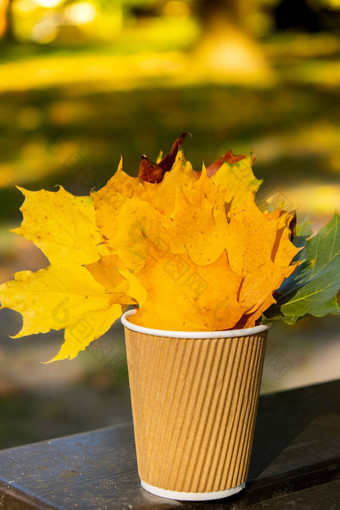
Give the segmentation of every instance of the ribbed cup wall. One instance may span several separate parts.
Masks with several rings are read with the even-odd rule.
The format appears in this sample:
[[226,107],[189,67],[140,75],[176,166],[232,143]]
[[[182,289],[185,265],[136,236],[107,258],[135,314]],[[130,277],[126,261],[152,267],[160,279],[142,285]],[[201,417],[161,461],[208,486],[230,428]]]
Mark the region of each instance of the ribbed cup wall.
[[139,475],[144,482],[162,489],[183,492],[215,492],[235,487],[246,481],[248,471],[265,349],[266,331],[252,336],[229,338],[195,339],[183,339],[154,336],[135,332],[125,328],[128,364]]

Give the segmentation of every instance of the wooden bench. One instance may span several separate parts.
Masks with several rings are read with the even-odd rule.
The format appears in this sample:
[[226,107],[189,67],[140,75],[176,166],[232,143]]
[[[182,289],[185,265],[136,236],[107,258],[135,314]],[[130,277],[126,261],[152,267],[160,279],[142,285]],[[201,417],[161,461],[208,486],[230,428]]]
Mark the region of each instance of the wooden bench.
[[180,502],[162,499],[147,493],[140,486],[136,464],[132,424],[125,424],[90,432],[0,451],[0,508],[7,510],[29,510],[38,509],[81,510],[168,509],[173,508],[212,510],[248,508],[253,509],[297,509],[334,510],[340,508],[340,419],[339,404],[340,380],[260,397],[260,402],[248,484],[246,490],[230,499],[202,503]]

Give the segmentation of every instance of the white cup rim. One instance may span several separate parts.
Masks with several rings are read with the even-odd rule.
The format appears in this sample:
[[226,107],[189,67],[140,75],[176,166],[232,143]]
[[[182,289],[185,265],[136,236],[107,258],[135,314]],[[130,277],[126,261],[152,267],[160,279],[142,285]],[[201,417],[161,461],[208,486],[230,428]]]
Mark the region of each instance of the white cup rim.
[[131,323],[128,318],[136,313],[136,310],[127,310],[121,317],[121,322],[127,329],[144,334],[155,336],[178,338],[192,338],[190,339],[198,338],[202,339],[209,338],[227,338],[248,336],[257,334],[267,330],[271,327],[271,324],[261,325],[255,326],[251,328],[238,329],[234,330],[212,331],[192,331],[194,332],[186,331],[171,331],[144,327]]

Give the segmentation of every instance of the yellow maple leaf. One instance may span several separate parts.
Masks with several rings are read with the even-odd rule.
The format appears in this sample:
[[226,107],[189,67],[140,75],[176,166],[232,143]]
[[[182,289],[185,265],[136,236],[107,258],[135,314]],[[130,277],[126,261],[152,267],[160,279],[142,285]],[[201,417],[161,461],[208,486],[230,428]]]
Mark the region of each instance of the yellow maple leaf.
[[252,156],[250,155],[231,165],[225,162],[213,176],[212,181],[217,187],[221,187],[225,192],[225,202],[232,202],[233,206],[240,204],[247,198],[249,194],[255,195],[260,186],[262,181],[255,178],[252,169]]
[[[36,272],[24,271],[17,273],[14,280],[0,285],[0,295],[2,308],[8,307],[21,313],[23,317],[23,326],[16,338],[26,335],[46,332],[52,329],[56,330],[65,329],[65,341],[58,354],[53,360],[68,358],[73,358],[93,340],[104,334],[123,311],[119,301],[113,302],[108,291],[100,285],[83,265],[93,263],[99,258],[98,245],[102,240],[102,236],[97,228],[93,204],[89,197],[75,197],[61,188],[56,192],[49,192],[42,190],[38,192],[22,191],[25,197],[25,201],[21,209],[24,215],[21,227],[13,231],[32,241],[44,252],[51,262],[49,267]],[[118,274],[119,285],[123,285],[124,278]]]
[[112,254],[103,256],[96,262],[85,266],[89,270],[99,284],[100,283],[110,294],[110,303],[131,304],[138,304],[141,306],[145,300],[145,290],[138,280],[130,270],[126,268],[126,264],[117,256]]
[[145,265],[136,275],[137,279],[141,282],[146,291],[146,299],[138,311],[130,320],[136,324],[142,325],[157,329],[162,329],[192,331],[207,331],[228,329],[233,327],[247,310],[238,302],[237,297],[242,278],[232,272],[229,266],[226,251],[213,264],[198,266],[186,255],[175,255],[168,252],[163,252],[151,243],[148,243],[148,255]]
[[253,326],[264,310],[274,303],[273,293],[281,284],[297,267],[290,263],[299,250],[290,241],[290,236],[289,224],[293,217],[293,214],[284,213],[280,210],[270,214],[262,213],[255,203],[253,196],[249,195],[240,208],[234,208],[228,213],[227,250],[231,268],[244,278],[239,295],[240,302],[251,309],[246,321],[247,327]]
[[36,272],[24,271],[16,273],[14,281],[7,282],[0,287],[0,293],[3,307],[8,307],[21,313],[23,318],[23,326],[21,330],[14,338],[18,338],[27,335],[65,329],[65,341],[58,354],[52,361],[68,358],[72,359],[92,341],[105,333],[122,312],[121,306],[117,304],[111,305],[109,295],[105,290],[91,275],[86,269],[78,265],[65,263],[56,267],[52,265],[47,268]]
[[95,218],[95,211],[91,199],[87,197],[77,197],[65,191],[61,186],[57,192],[51,192],[43,190],[34,192],[21,188],[17,188],[23,193],[25,200],[20,209],[23,215],[21,227],[11,230],[31,241],[42,250],[49,260],[54,260],[78,262],[82,264],[94,262],[98,257],[97,245],[101,242],[102,236],[96,225]]

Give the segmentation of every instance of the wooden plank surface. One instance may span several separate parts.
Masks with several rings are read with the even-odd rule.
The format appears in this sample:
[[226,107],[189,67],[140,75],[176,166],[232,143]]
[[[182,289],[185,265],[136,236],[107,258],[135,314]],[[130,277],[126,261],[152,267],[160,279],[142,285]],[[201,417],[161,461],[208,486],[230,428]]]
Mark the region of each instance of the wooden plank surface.
[[[255,434],[253,452],[247,489],[232,498],[212,503],[185,503],[157,498],[141,489],[137,472],[132,424],[128,424],[6,450],[0,451],[0,508],[7,510],[57,509],[62,510],[91,510],[158,509],[183,508],[187,510],[202,509],[220,510],[226,508],[295,508],[294,501],[299,502],[296,508],[332,508],[333,494],[338,494],[340,472],[340,423],[339,400],[340,380],[261,397]],[[320,502],[315,506],[303,506],[301,502],[305,500],[310,505],[313,497]],[[272,501],[276,506],[268,506]]]
[[339,510],[340,494],[340,480],[335,480],[335,481],[315,486],[296,492],[286,494],[274,498],[247,506],[247,510],[286,510],[290,509],[303,510],[321,510],[319,509],[335,510]]

